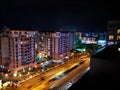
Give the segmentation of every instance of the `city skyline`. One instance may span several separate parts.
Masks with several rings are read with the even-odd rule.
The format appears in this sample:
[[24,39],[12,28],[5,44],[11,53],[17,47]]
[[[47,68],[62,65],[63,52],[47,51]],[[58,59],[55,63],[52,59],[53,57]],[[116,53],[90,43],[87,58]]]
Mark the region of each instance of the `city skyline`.
[[102,32],[107,30],[107,24],[108,20],[119,20],[119,15],[117,12],[118,8],[119,10],[117,2],[111,1],[107,2],[98,0],[99,1],[94,0],[90,1],[86,0],[75,1],[69,0],[71,1],[65,1],[61,0],[55,1],[56,0],[48,1],[29,0],[23,1],[25,0],[14,1],[16,0],[8,1],[7,0],[1,2],[0,11],[1,11],[0,20],[1,18],[0,24],[0,28],[4,27],[2,26],[7,26],[11,28],[34,28],[42,31],[44,30],[48,31],[53,30],[59,30],[62,28],[63,30],[72,31],[89,31],[98,32],[102,31]]
[[[72,50],[74,48],[76,40],[78,40],[79,36],[80,33],[76,32],[77,33],[65,32],[40,32],[33,30],[13,30],[8,28],[4,28],[4,32],[0,33],[0,79],[0,89],[3,88],[7,88],[8,83],[10,84],[10,86],[9,90],[13,90],[15,88],[15,90],[24,90],[33,87],[33,90],[39,87],[34,86],[43,80],[45,81],[46,80],[49,82],[53,79],[56,78],[55,79],[60,76],[62,79],[61,75],[65,74],[66,75],[70,74],[71,75],[69,72],[71,72],[79,66],[79,64],[85,62],[85,59],[84,61],[80,59],[79,55],[86,55],[86,57],[87,61],[89,61],[89,57],[87,57],[87,55],[89,55],[85,49],[80,49],[78,50],[83,52],[75,55],[74,52],[75,51],[69,51]],[[61,70],[58,69],[60,72],[56,73],[54,78],[52,77],[48,79],[47,78],[45,75],[45,73],[46,71],[51,70],[58,67],[58,65],[62,67],[64,71],[61,73]],[[32,87],[30,82],[27,82],[26,84],[23,82],[29,80],[27,79],[32,79],[32,85]],[[85,72],[89,70],[87,68],[89,65],[89,63],[86,63],[86,64]],[[42,88],[48,88],[44,90],[47,90],[53,86],[52,85],[45,87]],[[77,62],[74,62],[73,56],[75,56]],[[70,65],[71,66],[66,66],[69,64],[70,60],[73,60]],[[78,45],[77,44],[75,48],[77,48],[80,46]],[[74,83],[74,79],[75,78],[71,79]],[[21,81],[24,86],[21,86]],[[21,87],[16,87],[16,88],[13,86],[19,86]],[[89,40],[92,42],[93,42],[93,40]],[[56,69],[53,70],[56,72]],[[78,71],[75,73],[78,73],[79,69]],[[33,77],[37,77],[36,79]],[[33,84],[33,81],[34,82],[36,83]],[[67,62],[68,60],[68,63],[64,63]],[[7,84],[5,87],[6,82]],[[6,79],[10,78],[9,79],[9,80]],[[73,52],[72,54],[70,53]],[[10,80],[11,82],[8,81]]]
[[[92,55],[94,55],[105,49],[107,44],[107,43],[103,41],[107,40],[114,41],[112,44],[108,44],[108,45],[117,44],[119,45],[119,37],[120,31],[119,26],[119,22],[112,22],[107,26],[111,26],[108,29],[115,31],[114,36],[111,33],[110,35],[105,33],[94,33],[90,32],[86,33],[80,32],[39,32],[35,30],[25,30],[15,29],[15,30],[4,27],[3,32],[0,33],[0,48],[1,52],[0,57],[1,58],[0,63],[0,70],[2,74],[0,76],[0,88],[5,88],[11,90],[15,89],[16,90],[24,90],[29,89],[34,90],[43,89],[47,90],[55,88],[55,90],[60,89],[58,88],[67,90],[77,81],[86,73],[90,70],[90,64]],[[119,59],[119,54],[120,49],[119,47],[109,50],[113,50],[108,54],[99,54],[102,55],[106,55],[101,58],[109,57],[109,55],[113,57],[114,56],[110,53],[116,50],[115,54],[114,52],[115,58],[110,58],[112,61],[116,58]],[[78,84],[79,88],[81,88],[81,84]],[[104,66],[110,66],[105,63]],[[96,67],[92,69],[95,70]],[[114,39],[114,38],[114,37],[118,39]],[[117,58],[116,56],[117,53]],[[96,65],[97,67],[97,62]]]
[[74,90],[83,88],[84,89],[88,88],[93,90],[107,88],[119,88],[118,84],[119,83],[115,82],[120,80],[118,72],[119,67],[120,45],[120,25],[119,3],[114,1],[88,0],[55,0],[43,0],[45,1],[37,0],[4,0],[0,2],[0,89],[9,90],[24,90],[28,89],[33,90],[66,90],[70,89]]

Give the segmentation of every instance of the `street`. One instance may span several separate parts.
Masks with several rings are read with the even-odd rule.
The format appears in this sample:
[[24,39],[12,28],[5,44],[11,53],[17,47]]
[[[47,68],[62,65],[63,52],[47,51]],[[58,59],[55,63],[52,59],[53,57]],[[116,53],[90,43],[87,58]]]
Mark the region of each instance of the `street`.
[[[32,77],[30,79],[25,81],[26,82],[21,83],[19,87],[10,89],[10,88],[6,90],[49,90],[51,87],[55,85],[56,89],[57,90],[62,88],[66,88],[65,85],[66,85],[70,82],[75,83],[76,80],[77,82],[77,78],[78,79],[88,70],[89,66],[89,62],[90,58],[87,56],[83,56],[78,57],[71,59],[67,61],[52,68],[46,72],[36,75],[38,76]],[[49,81],[57,76],[61,75],[62,74],[66,71],[70,69],[80,63],[81,59],[82,60],[85,59],[85,62],[81,64],[81,65],[70,72],[60,79],[53,81],[49,82]],[[45,79],[41,80],[41,78],[42,77]]]
[[60,73],[62,73],[67,70],[68,70],[72,67],[79,63],[79,61],[82,59],[77,58],[75,61],[71,62],[70,62],[66,64],[61,68],[63,70],[60,70],[56,69],[60,72],[56,73],[54,73],[54,75],[52,77],[48,78],[43,82],[45,83],[40,83],[42,84],[32,89],[33,90],[48,90],[53,86],[55,86],[55,89],[53,90],[63,90],[60,88],[63,88],[66,83],[67,85],[67,83],[72,81],[72,83],[76,83],[74,82],[78,79],[88,70],[89,66],[89,58],[86,58],[86,61],[80,66],[68,74],[66,75],[62,78],[61,79],[50,82],[49,81],[50,79],[58,75],[60,75]]

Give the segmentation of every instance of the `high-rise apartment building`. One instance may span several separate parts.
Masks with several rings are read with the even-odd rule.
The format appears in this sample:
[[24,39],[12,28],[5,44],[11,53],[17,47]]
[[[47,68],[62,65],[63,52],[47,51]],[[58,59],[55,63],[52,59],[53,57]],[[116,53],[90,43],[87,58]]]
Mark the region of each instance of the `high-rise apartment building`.
[[70,42],[69,38],[69,34],[67,33],[55,32],[57,33],[53,33],[52,36],[52,57],[57,60],[58,60],[63,57],[63,56],[68,54],[69,52],[69,46]]
[[38,51],[46,51],[47,43],[47,33],[45,32],[39,32],[37,38],[37,42],[38,44],[37,45]]
[[0,58],[0,65],[2,65],[9,68],[10,69],[14,70],[18,70],[26,67],[24,67],[24,66],[32,64],[35,62],[36,50],[35,46],[36,42],[36,35],[37,31],[31,30],[11,30],[7,28],[6,28],[3,30],[4,32],[0,34],[0,55],[1,53]]
[[107,38],[106,36],[107,45],[120,44],[120,21],[108,21],[107,32]]
[[57,60],[63,60],[65,57],[70,55],[70,50],[74,48],[75,42],[75,33],[67,32],[40,32],[33,30],[12,30],[8,28],[5,28],[1,34],[0,32],[0,65],[2,65],[12,70],[18,71],[25,68],[32,67],[37,64],[35,59],[36,57],[36,50],[38,50],[38,51],[43,53],[40,54],[46,54],[52,58],[52,59]]
[[[73,50],[73,48],[75,44],[75,34],[70,32],[40,32],[39,35],[39,39],[42,38],[44,38],[40,40],[42,41],[39,41],[38,49],[41,50],[42,47],[42,50],[46,51],[49,56],[52,56],[50,57],[56,60],[64,59],[65,56],[69,55],[70,52],[69,52],[72,48]],[[42,45],[44,46],[39,46]],[[44,35],[41,35],[42,34]]]
[[75,38],[75,33],[71,32],[69,32],[69,41],[70,39],[69,43],[70,47],[69,45],[69,50],[72,50],[73,49],[75,45],[77,40]]

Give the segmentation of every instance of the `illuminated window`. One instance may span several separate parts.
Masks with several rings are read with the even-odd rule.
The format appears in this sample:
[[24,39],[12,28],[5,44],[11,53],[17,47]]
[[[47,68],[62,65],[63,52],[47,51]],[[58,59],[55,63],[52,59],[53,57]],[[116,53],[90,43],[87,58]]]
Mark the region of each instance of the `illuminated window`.
[[120,40],[120,36],[117,36],[117,40]]
[[108,45],[113,45],[115,43],[113,42],[108,42]]
[[109,35],[109,40],[113,40],[114,36],[113,35]]
[[118,51],[120,51],[120,48],[118,48]]
[[117,32],[117,34],[120,34],[120,29],[118,29]]

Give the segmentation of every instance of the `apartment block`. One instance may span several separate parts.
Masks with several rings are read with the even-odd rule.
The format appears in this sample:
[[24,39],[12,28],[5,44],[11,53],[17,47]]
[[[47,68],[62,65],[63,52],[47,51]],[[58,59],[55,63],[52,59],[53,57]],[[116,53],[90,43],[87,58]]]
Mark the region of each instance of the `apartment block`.
[[107,45],[115,45],[120,44],[120,21],[112,20],[113,21],[108,21],[107,30],[107,35],[106,42],[107,40]]
[[35,63],[36,51],[35,45],[36,43],[36,35],[37,31],[31,30],[11,30],[7,28],[6,28],[3,30],[4,32],[0,34],[0,55],[1,53],[0,59],[1,63],[0,61],[0,65],[2,65],[9,68],[9,69],[14,70],[18,70],[24,68],[25,68],[25,66]]
[[[39,35],[39,39],[41,38],[45,39],[40,41],[39,42],[38,48],[40,51],[42,47],[42,50],[46,51],[49,56],[52,56],[50,57],[56,60],[64,59],[65,56],[69,55],[70,52],[69,52],[72,48],[73,50],[73,48],[75,44],[75,37],[74,33],[68,32],[40,32]],[[44,46],[40,46],[40,44],[42,45]]]

